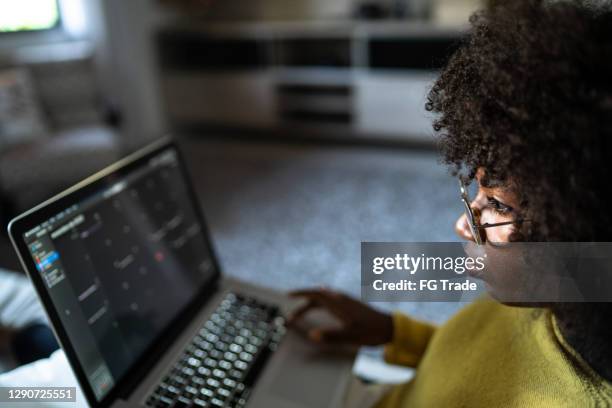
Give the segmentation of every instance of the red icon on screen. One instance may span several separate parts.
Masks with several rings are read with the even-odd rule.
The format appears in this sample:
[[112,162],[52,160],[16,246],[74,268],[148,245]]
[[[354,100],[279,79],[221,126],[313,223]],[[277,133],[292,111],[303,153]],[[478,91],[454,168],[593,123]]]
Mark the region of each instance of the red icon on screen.
[[163,261],[165,257],[163,252],[161,251],[157,251],[156,253],[155,251],[154,257],[157,262],[161,262]]

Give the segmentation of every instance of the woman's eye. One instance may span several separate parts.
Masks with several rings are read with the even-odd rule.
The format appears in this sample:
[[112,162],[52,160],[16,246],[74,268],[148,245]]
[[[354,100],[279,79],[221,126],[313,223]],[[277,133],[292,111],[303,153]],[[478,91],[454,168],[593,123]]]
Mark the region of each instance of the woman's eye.
[[492,197],[487,197],[488,204],[488,208],[492,209],[495,212],[504,215],[512,212],[513,208],[502,203]]

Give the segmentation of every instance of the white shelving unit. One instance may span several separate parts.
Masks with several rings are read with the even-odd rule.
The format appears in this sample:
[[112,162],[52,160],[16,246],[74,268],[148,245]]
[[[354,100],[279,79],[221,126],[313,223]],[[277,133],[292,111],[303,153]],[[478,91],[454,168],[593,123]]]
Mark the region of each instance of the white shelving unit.
[[282,23],[208,24],[204,27],[187,24],[177,24],[164,27],[157,36],[160,61],[162,65],[162,83],[170,122],[176,126],[206,124],[241,126],[260,129],[293,127],[332,132],[358,138],[380,138],[425,141],[431,133],[431,115],[424,110],[427,92],[436,76],[436,71],[465,31],[461,28],[437,27],[429,24],[404,22],[381,23],[337,22]]

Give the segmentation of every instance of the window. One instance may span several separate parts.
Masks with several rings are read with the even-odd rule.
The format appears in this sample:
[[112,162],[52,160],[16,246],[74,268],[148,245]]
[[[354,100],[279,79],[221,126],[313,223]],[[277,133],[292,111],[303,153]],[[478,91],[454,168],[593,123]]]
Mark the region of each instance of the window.
[[57,26],[60,19],[57,0],[0,0],[0,33],[11,32],[36,31],[51,29]]

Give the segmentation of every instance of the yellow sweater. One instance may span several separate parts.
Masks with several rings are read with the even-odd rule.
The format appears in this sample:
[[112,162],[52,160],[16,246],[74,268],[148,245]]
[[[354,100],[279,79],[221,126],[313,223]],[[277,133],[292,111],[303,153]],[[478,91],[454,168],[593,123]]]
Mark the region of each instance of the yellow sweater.
[[509,307],[485,298],[466,307],[440,328],[398,314],[394,315],[394,340],[386,347],[385,358],[389,362],[418,368],[415,376],[409,383],[396,386],[378,403],[377,408],[406,407],[612,407],[612,384],[601,379],[563,339],[551,313],[542,309]]

